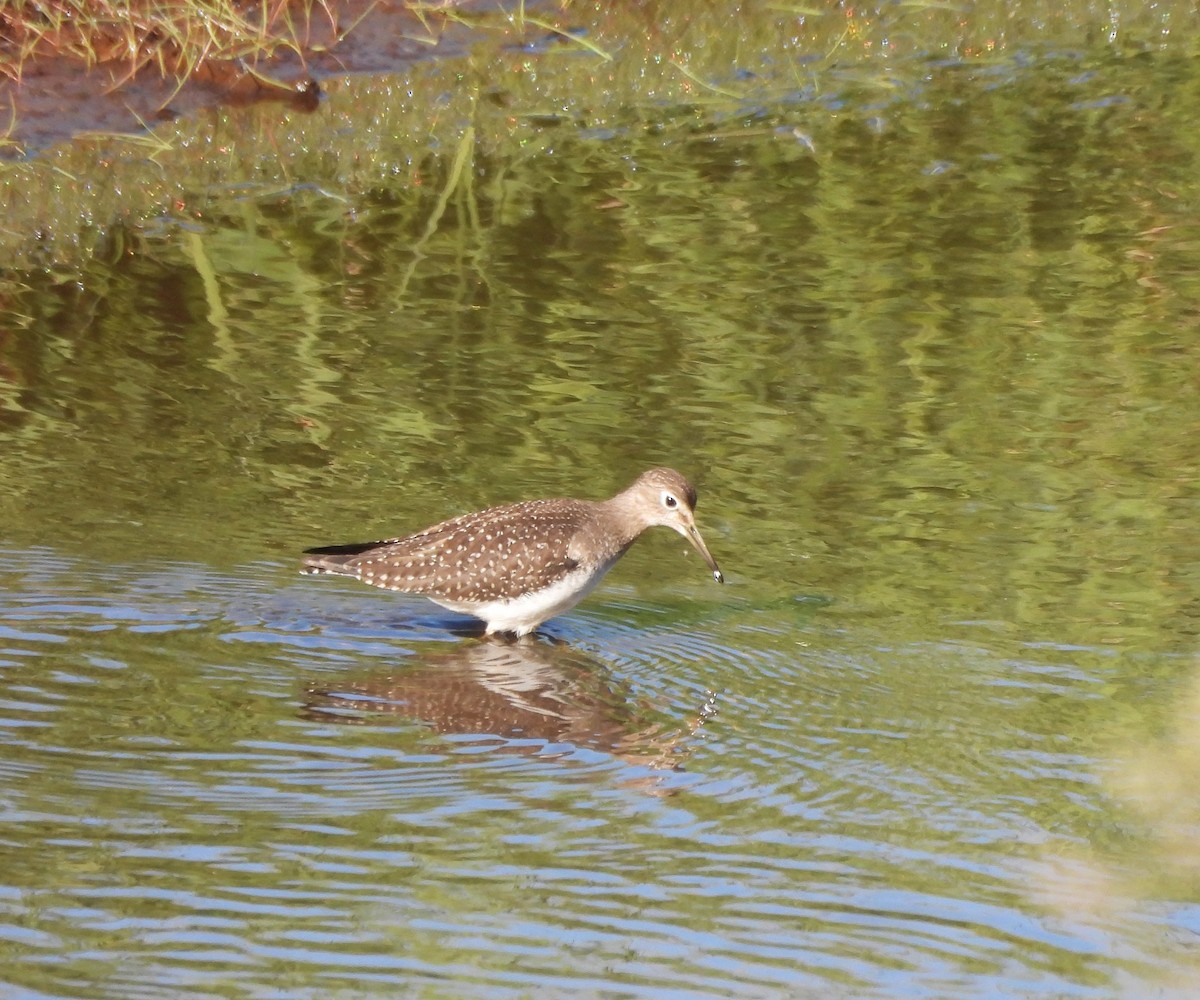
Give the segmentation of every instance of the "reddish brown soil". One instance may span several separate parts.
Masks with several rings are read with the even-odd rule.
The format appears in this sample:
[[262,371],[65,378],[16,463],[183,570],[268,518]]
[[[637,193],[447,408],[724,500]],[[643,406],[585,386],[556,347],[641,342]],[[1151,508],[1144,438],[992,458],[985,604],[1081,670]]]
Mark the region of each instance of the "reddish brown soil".
[[[204,65],[177,93],[178,81],[163,78],[154,67],[130,77],[129,63],[113,61],[86,71],[77,61],[47,55],[26,63],[20,82],[0,79],[0,130],[12,116],[9,154],[31,153],[82,132],[135,132],[162,120],[220,104],[264,100],[284,101],[303,110],[317,107],[322,78],[348,73],[388,73],[418,58],[459,53],[472,36],[469,29],[436,13],[426,13],[423,23],[399,0],[343,0],[338,5],[340,24],[334,25],[324,16],[315,17],[305,39],[309,47],[303,59],[292,53],[254,67],[258,73],[279,82],[278,86],[265,85],[242,67],[229,64]],[[455,4],[458,11],[478,10],[481,4]],[[339,40],[338,33],[354,28]]]

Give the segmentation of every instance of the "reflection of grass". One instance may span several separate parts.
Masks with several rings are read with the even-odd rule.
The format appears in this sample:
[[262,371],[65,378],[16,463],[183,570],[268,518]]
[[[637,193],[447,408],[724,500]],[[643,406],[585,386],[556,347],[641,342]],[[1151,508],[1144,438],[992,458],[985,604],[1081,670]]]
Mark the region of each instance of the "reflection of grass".
[[203,71],[233,66],[243,71],[288,51],[301,57],[323,44],[315,39],[337,40],[345,35],[376,4],[372,3],[351,24],[342,24],[336,0],[141,0],[10,0],[0,11],[0,74],[19,82],[28,63],[37,57],[54,56],[75,60],[87,68],[107,63],[118,69],[117,86],[148,68],[181,83]]

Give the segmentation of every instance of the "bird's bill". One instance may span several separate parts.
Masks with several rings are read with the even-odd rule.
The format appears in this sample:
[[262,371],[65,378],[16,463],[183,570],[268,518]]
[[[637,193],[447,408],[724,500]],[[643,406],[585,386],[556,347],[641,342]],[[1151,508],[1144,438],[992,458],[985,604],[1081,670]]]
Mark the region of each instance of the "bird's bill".
[[724,583],[723,575],[717,563],[708,550],[697,528],[693,525],[689,525],[686,531],[685,536],[702,557],[712,572],[715,582]]

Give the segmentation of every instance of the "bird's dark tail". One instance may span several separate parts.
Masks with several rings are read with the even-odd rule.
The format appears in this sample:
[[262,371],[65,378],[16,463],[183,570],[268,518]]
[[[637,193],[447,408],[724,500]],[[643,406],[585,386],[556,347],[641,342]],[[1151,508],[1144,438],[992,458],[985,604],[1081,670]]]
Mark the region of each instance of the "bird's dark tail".
[[363,543],[354,543],[305,549],[300,573],[305,574],[319,574],[324,573],[355,576],[357,574],[353,564],[356,557],[382,544],[378,541]]

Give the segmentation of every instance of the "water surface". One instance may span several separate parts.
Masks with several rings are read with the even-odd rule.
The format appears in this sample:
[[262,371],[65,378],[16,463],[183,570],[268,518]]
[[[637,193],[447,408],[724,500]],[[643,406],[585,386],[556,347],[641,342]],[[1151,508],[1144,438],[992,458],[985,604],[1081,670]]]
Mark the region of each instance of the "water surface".
[[[1198,584],[1195,179],[1194,131],[1176,94],[1196,71],[1167,50],[1118,59],[1099,42],[976,61],[896,58],[891,83],[844,65],[808,86],[762,62],[693,105],[567,105],[560,118],[529,119],[528,73],[496,71],[494,99],[473,106],[467,179],[453,168],[462,146],[396,154],[391,179],[371,183],[314,153],[320,128],[356,120],[378,164],[403,92],[445,92],[446,116],[464,113],[450,82],[477,69],[448,60],[390,81],[332,86],[327,118],[289,121],[292,182],[203,190],[202,215],[110,230],[107,250],[68,276],[52,267],[24,271],[0,341],[0,976],[13,997],[637,996],[1186,997],[1197,988],[1196,747]],[[304,546],[397,534],[487,504],[538,495],[605,496],[660,462],[698,481],[700,527],[730,581],[720,589],[679,537],[649,533],[589,600],[519,646],[479,642],[466,621],[421,600],[294,573]],[[251,108],[205,125],[214,147],[265,114]],[[544,61],[540,87],[578,66]]]

